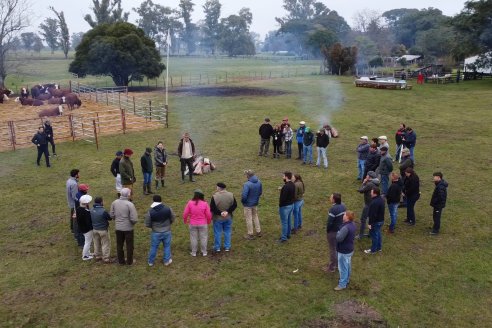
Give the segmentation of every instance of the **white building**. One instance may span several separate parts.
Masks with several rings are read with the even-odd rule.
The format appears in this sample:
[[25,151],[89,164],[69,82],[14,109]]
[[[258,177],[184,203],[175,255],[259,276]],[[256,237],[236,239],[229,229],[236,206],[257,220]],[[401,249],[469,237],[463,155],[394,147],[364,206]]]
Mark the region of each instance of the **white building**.
[[[477,73],[492,74],[492,52],[490,52],[484,55],[489,58],[489,65],[485,67],[475,69]],[[475,64],[475,62],[479,59],[480,55],[476,55],[476,56],[469,57],[465,59],[464,64],[464,72],[473,72],[473,69],[472,69],[467,66]]]

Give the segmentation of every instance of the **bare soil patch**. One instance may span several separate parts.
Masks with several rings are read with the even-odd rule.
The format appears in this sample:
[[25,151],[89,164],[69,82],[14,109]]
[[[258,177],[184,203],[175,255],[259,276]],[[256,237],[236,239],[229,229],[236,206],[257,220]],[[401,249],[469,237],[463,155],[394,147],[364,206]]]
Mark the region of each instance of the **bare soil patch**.
[[188,96],[213,97],[245,97],[243,96],[259,97],[278,96],[283,95],[291,93],[283,90],[278,90],[262,88],[248,87],[243,87],[223,86],[221,87],[198,87],[182,88],[170,90],[170,94],[171,93]]

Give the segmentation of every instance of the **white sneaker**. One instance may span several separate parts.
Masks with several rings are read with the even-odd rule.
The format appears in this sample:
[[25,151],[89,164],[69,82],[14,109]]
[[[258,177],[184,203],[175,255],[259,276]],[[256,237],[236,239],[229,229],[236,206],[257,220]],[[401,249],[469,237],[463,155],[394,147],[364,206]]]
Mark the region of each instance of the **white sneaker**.
[[206,251],[205,253],[203,253],[201,254],[205,257],[208,255]]
[[83,256],[82,259],[83,261],[87,261],[93,259],[93,256],[89,255],[90,256]]
[[165,266],[168,266],[173,262],[171,258],[169,261],[164,263]]
[[196,257],[196,253],[190,252],[190,255],[194,257]]

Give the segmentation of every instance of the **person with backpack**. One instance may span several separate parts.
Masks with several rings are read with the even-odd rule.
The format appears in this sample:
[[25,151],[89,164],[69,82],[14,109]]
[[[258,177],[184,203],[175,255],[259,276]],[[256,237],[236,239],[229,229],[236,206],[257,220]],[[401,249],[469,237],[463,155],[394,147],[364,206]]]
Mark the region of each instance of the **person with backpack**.
[[145,226],[151,229],[151,242],[148,259],[148,265],[153,267],[159,246],[162,242],[164,250],[163,257],[163,262],[165,266],[169,266],[172,262],[171,245],[172,237],[171,226],[175,219],[175,215],[171,208],[162,203],[162,197],[159,195],[153,195],[153,202],[144,217]]

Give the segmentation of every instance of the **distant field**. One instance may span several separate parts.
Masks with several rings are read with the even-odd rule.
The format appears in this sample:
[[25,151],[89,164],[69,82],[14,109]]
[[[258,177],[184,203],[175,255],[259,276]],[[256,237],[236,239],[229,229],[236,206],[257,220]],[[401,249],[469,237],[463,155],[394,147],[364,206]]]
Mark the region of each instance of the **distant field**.
[[[409,92],[355,88],[351,79],[322,76],[288,78],[234,83],[243,86],[286,91],[278,96],[202,97],[185,93],[170,94],[170,128],[102,138],[99,152],[92,144],[81,142],[59,144],[52,168],[36,168],[34,148],[0,154],[0,214],[0,246],[3,261],[0,267],[1,321],[7,327],[83,326],[122,327],[407,327],[487,327],[492,320],[492,261],[490,215],[492,211],[490,192],[491,80],[442,85],[415,85]],[[253,168],[265,185],[260,211],[264,236],[252,242],[243,239],[246,229],[240,205],[234,216],[232,253],[193,258],[189,254],[189,234],[180,217],[173,226],[173,265],[146,267],[150,233],[142,223],[143,215],[151,203],[150,197],[141,195],[141,174],[137,163],[145,148],[163,140],[169,153],[175,152],[181,133],[189,130],[199,150],[217,164],[217,171],[197,179],[197,183],[180,185],[178,158],[171,156],[165,188],[158,191],[179,216],[195,188],[201,188],[209,199],[218,181],[223,181],[238,199],[244,179],[242,171]],[[393,134],[402,120],[413,127],[418,136],[416,151],[416,170],[422,182],[422,196],[416,205],[417,223],[415,227],[404,226],[405,211],[400,209],[396,235],[383,235],[383,253],[369,257],[361,251],[371,245],[369,240],[357,241],[350,289],[334,293],[339,276],[321,271],[328,259],[325,231],[329,194],[340,191],[344,202],[359,217],[363,199],[357,192],[355,148],[361,135],[376,136],[388,134],[393,153]],[[140,220],[135,229],[137,266],[130,268],[82,262],[80,252],[69,234],[64,186],[71,168],[81,168],[81,182],[91,185],[90,194],[103,196],[108,209],[115,193],[109,167],[115,151],[126,147],[133,148],[137,177],[135,202]],[[258,127],[266,116],[278,123],[285,115],[295,124],[304,119],[313,129],[328,121],[339,129],[341,137],[329,143],[329,170],[301,166],[299,161],[257,157]],[[300,173],[306,184],[304,233],[295,236],[285,245],[276,245],[280,229],[278,214],[278,187],[284,170]],[[442,233],[435,238],[428,235],[432,212],[428,204],[433,189],[432,171],[442,170],[449,185],[448,205],[444,211]],[[209,61],[215,71],[201,61],[193,68],[193,60],[180,62],[181,72],[248,71],[263,63],[231,60]],[[376,311],[383,318],[378,321],[355,317],[347,319],[340,317],[335,306],[347,301],[356,301]],[[52,61],[45,79],[50,80],[66,74]],[[263,72],[284,68],[280,63],[264,63]],[[112,252],[115,256],[114,226],[111,222]]]

